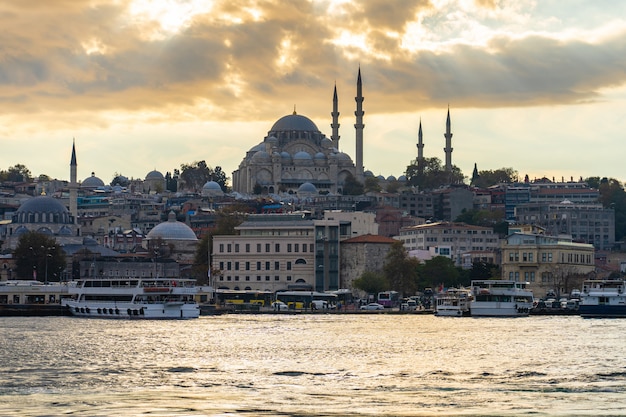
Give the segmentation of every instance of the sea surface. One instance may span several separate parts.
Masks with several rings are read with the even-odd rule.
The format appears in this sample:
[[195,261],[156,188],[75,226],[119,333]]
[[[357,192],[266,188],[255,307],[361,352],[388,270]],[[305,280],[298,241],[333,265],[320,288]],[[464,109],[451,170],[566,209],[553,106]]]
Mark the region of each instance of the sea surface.
[[125,321],[55,317],[33,318],[0,318],[0,416],[422,416],[481,415],[496,416],[519,416],[626,415],[626,319],[583,319],[577,316],[536,316],[525,318],[445,318],[428,315],[338,314],[294,315],[212,315],[185,321]]

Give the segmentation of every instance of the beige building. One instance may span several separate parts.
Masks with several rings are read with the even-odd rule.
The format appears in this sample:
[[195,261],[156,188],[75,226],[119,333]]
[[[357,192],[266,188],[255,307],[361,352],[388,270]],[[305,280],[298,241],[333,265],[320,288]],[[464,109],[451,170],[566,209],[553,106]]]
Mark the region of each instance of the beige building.
[[340,266],[341,288],[349,289],[353,288],[352,282],[359,278],[363,273],[368,272],[382,273],[386,257],[392,245],[397,240],[386,237],[375,235],[361,235],[341,242],[341,257]]
[[451,222],[438,222],[417,225],[402,228],[397,239],[402,241],[404,246],[409,252],[418,250],[431,252],[434,256],[446,256],[453,260],[457,266],[461,266],[463,262],[463,255],[469,252],[497,252],[500,247],[498,235],[491,228]]
[[576,243],[569,238],[530,234],[513,233],[502,242],[502,278],[518,281],[526,281],[536,297],[540,298],[545,297],[548,291],[554,291],[561,296],[566,296],[574,289],[581,289],[582,281],[595,270],[594,249],[592,244]]

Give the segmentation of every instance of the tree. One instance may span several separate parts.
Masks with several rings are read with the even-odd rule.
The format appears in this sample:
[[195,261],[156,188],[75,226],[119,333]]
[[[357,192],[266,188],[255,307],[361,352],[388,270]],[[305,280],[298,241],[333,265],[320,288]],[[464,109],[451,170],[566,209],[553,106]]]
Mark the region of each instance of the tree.
[[598,187],[600,195],[599,200],[605,208],[613,208],[615,212],[615,240],[618,241],[622,240],[626,235],[626,193],[622,184],[617,180],[613,178],[607,178],[591,177],[584,180],[591,186]]
[[[474,262],[469,272],[469,281],[473,280],[496,279],[500,277],[501,275],[499,266],[495,264],[484,262]],[[461,282],[460,285],[469,285],[471,282]]]
[[473,185],[480,188],[485,188],[502,183],[512,183],[517,181],[518,176],[518,172],[512,168],[499,168],[501,169],[491,170],[478,171],[478,177],[474,181]]
[[364,187],[364,191],[367,192],[379,192],[383,189],[382,188],[379,183],[379,179],[376,177],[371,176],[373,177],[369,177],[365,178]]
[[352,284],[353,287],[364,291],[369,294],[377,294],[389,288],[389,284],[385,277],[382,274],[375,272],[368,271],[363,273],[360,277],[354,280]]
[[228,188],[226,185],[228,178],[219,165],[214,169],[208,166],[204,160],[194,162],[191,164],[181,164],[180,178],[184,188],[198,193],[201,190],[205,183],[212,180],[218,183],[224,192],[228,192]]
[[363,184],[358,181],[353,175],[349,174],[345,179],[343,189],[343,195],[363,195],[365,190]]
[[13,255],[16,260],[16,271],[18,279],[35,279],[44,282],[56,282],[60,281],[62,272],[66,269],[66,260],[65,255],[60,246],[54,239],[38,232],[30,231],[21,235]]
[[17,182],[31,182],[32,176],[30,171],[25,165],[19,164],[14,165],[16,166],[11,167],[6,171],[0,171],[0,181]]
[[420,284],[426,287],[436,288],[440,283],[447,287],[460,285],[459,280],[460,275],[459,270],[455,267],[454,263],[450,258],[442,256],[437,256],[425,262],[420,267]]
[[421,190],[430,190],[438,188],[445,185],[456,184],[463,184],[465,178],[461,171],[458,167],[453,166],[450,172],[446,171],[442,165],[440,159],[434,157],[432,158],[424,158],[423,167],[418,166],[418,160],[412,161],[411,165],[407,166],[405,173],[409,185],[418,187]]
[[389,282],[391,290],[398,291],[402,296],[407,295],[411,295],[416,292],[418,275],[419,260],[408,256],[408,253],[404,247],[402,242],[398,241],[392,244],[390,250],[387,254],[383,268],[385,279]]
[[[166,186],[165,185],[166,190],[171,191],[169,192],[175,193],[177,190],[177,176],[172,178],[172,174],[170,172],[166,172],[165,178]],[[175,172],[176,174],[176,169]]]

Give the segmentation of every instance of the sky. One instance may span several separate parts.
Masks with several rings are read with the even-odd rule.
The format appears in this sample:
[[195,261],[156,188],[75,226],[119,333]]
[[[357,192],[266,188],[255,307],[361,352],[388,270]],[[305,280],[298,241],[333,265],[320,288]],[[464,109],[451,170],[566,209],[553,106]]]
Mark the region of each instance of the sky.
[[449,107],[452,127],[452,162],[469,178],[476,163],[479,170],[514,169],[522,177],[576,180],[596,175],[625,181],[624,162],[626,127],[626,1],[604,0],[275,0],[7,0],[0,5],[0,170],[23,163],[33,174],[68,180],[72,141],[76,143],[79,181],[94,174],[108,184],[116,174],[138,179],[155,169],[164,174],[202,159],[211,167],[221,167],[230,178],[247,151],[262,141],[276,120],[294,111],[310,118],[327,137],[331,135],[332,88],[337,87],[340,116],[340,150],[355,158],[355,103],[357,71],[362,70],[364,104],[364,166],[376,175],[399,177],[417,156],[417,131],[421,120],[424,137],[424,156],[445,161],[445,119]]

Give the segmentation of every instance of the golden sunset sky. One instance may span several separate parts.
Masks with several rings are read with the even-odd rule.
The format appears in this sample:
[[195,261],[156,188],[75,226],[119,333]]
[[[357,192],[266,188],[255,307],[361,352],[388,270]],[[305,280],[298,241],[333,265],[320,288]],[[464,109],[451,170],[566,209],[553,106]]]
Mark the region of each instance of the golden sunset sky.
[[68,180],[72,139],[76,140],[79,180],[89,177],[92,171],[108,184],[116,173],[140,179],[153,169],[170,173],[182,164],[205,160],[210,167],[220,166],[230,177],[248,150],[262,141],[274,122],[295,109],[312,120],[329,137],[334,85],[339,95],[341,150],[354,157],[356,73],[361,66],[364,98],[364,166],[376,175],[399,177],[416,157],[417,130],[421,118],[424,135],[424,155],[444,160],[445,117],[449,105],[452,122],[452,162],[470,177],[475,162],[480,171],[508,167],[533,178],[606,176],[626,180],[623,160],[626,132],[626,2],[610,0],[366,0],[362,1],[134,0],[11,0],[0,3],[0,169],[23,163],[34,173]]

